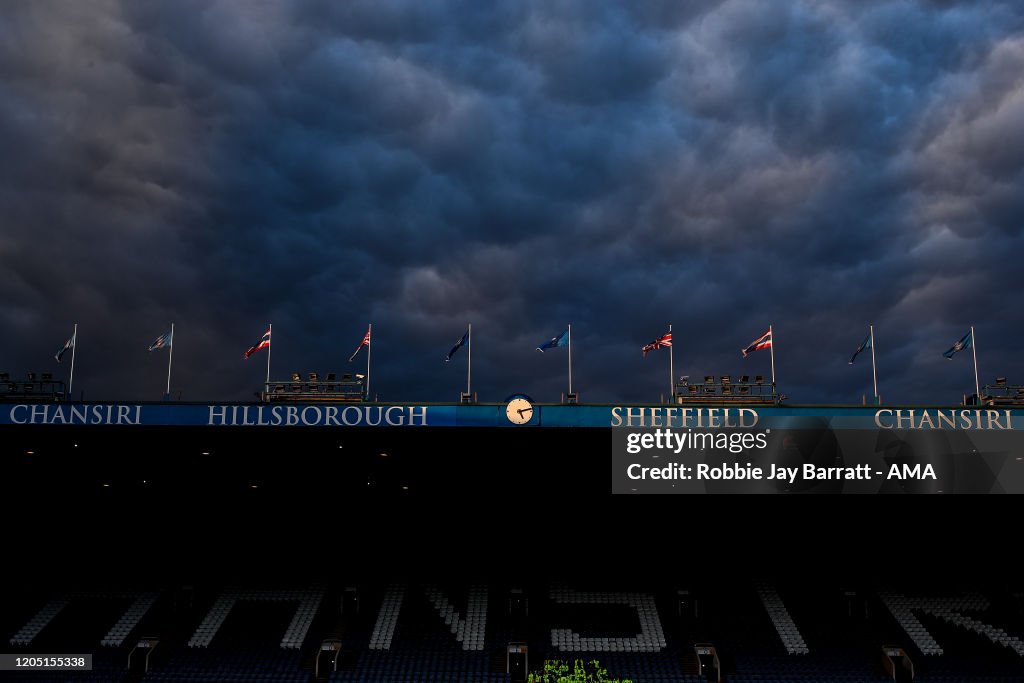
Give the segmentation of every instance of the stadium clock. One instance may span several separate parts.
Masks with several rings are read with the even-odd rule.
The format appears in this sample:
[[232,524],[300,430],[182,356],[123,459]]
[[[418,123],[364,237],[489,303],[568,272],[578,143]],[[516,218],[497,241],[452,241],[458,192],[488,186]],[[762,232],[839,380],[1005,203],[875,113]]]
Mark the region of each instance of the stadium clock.
[[520,394],[512,396],[508,399],[505,411],[507,419],[514,424],[526,424],[534,417],[534,408],[531,399],[524,395]]

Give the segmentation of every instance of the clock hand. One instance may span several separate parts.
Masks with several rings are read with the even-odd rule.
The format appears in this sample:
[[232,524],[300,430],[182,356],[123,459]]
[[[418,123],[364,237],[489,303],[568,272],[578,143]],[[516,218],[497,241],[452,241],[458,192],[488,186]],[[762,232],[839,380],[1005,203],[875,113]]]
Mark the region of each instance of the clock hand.
[[518,409],[517,411],[521,418],[522,417],[524,412],[532,412],[532,407],[528,408],[526,408]]

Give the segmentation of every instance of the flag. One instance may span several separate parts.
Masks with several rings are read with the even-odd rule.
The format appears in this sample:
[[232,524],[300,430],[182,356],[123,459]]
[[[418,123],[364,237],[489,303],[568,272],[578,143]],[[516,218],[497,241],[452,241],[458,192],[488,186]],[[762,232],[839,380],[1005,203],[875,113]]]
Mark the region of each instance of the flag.
[[743,357],[745,358],[752,352],[772,347],[772,334],[770,330],[749,344],[746,348],[741,351]]
[[369,327],[368,329],[359,345],[348,360],[349,362],[353,361],[356,356],[363,347],[369,347],[371,343],[371,335]]
[[872,348],[872,341],[870,331],[862,343],[855,351],[848,362],[848,364],[853,364],[857,356],[862,352],[868,349]]
[[148,351],[152,352],[152,351],[172,346],[172,332],[169,332],[156,338],[148,347]]
[[56,353],[54,357],[57,362],[60,363],[64,354],[75,346],[75,334],[72,337],[68,339],[60,350]]
[[271,331],[269,327],[261,339],[259,343],[249,348],[244,354],[244,359],[247,359],[259,351],[265,348],[269,348],[271,343]]
[[672,333],[668,331],[668,333],[654,340],[642,347],[643,356],[645,357],[649,351],[655,350],[664,347],[672,347]]
[[544,349],[547,349],[559,347],[568,347],[568,339],[569,331],[568,329],[558,336],[554,337],[538,346],[537,345],[537,350],[543,353]]
[[953,346],[942,354],[947,359],[951,360],[956,353],[967,348],[971,348],[973,345],[973,332],[971,330],[959,340]]
[[457,341],[448,353],[445,360],[448,363],[458,349],[467,343],[469,336],[469,330],[467,329],[466,333]]

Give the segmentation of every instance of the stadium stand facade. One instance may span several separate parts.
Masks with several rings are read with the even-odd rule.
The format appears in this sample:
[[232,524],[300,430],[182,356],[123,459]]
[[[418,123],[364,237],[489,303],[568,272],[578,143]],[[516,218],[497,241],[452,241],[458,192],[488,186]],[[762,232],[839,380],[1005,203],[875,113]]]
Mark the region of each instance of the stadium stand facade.
[[[785,683],[895,680],[886,668],[887,650],[903,649],[919,681],[1023,681],[1024,614],[1019,579],[1011,574],[1013,496],[969,499],[817,496],[612,496],[609,491],[611,429],[367,428],[325,429],[21,425],[0,429],[0,509],[16,544],[5,558],[0,633],[8,653],[91,653],[92,672],[4,672],[3,681],[210,683],[325,680],[364,683],[507,681],[544,672],[605,671],[604,680],[695,681],[720,673],[723,680]],[[509,672],[509,647],[522,651],[526,666]],[[713,645],[717,670],[698,649]]]

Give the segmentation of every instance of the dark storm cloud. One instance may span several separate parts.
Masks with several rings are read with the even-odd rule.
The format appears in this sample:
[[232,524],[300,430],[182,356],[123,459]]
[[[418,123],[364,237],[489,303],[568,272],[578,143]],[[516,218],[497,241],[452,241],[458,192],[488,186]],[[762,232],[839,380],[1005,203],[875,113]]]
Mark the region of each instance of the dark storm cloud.
[[1021,374],[1018,265],[1022,244],[1024,12],[1012,2],[733,2],[639,3],[173,2],[9,3],[0,8],[0,166],[2,370],[48,369],[73,320],[81,323],[76,386],[92,397],[152,398],[162,393],[166,357],[144,347],[176,322],[175,387],[186,398],[246,398],[260,386],[264,358],[240,359],[273,321],[275,376],[308,369],[343,371],[368,322],[375,323],[374,384],[385,399],[453,399],[464,378],[461,359],[445,366],[443,354],[472,321],[476,388],[490,401],[522,389],[548,401],[564,389],[565,353],[536,353],[533,346],[573,323],[575,383],[585,400],[656,400],[669,380],[663,351],[642,359],[638,347],[674,323],[677,374],[768,373],[767,357],[739,358],[739,349],[774,323],[780,387],[796,401],[854,401],[871,388],[868,367],[844,362],[874,322],[883,395],[890,401],[953,402],[972,385],[969,358],[946,362],[939,353],[975,323],[984,377]]

